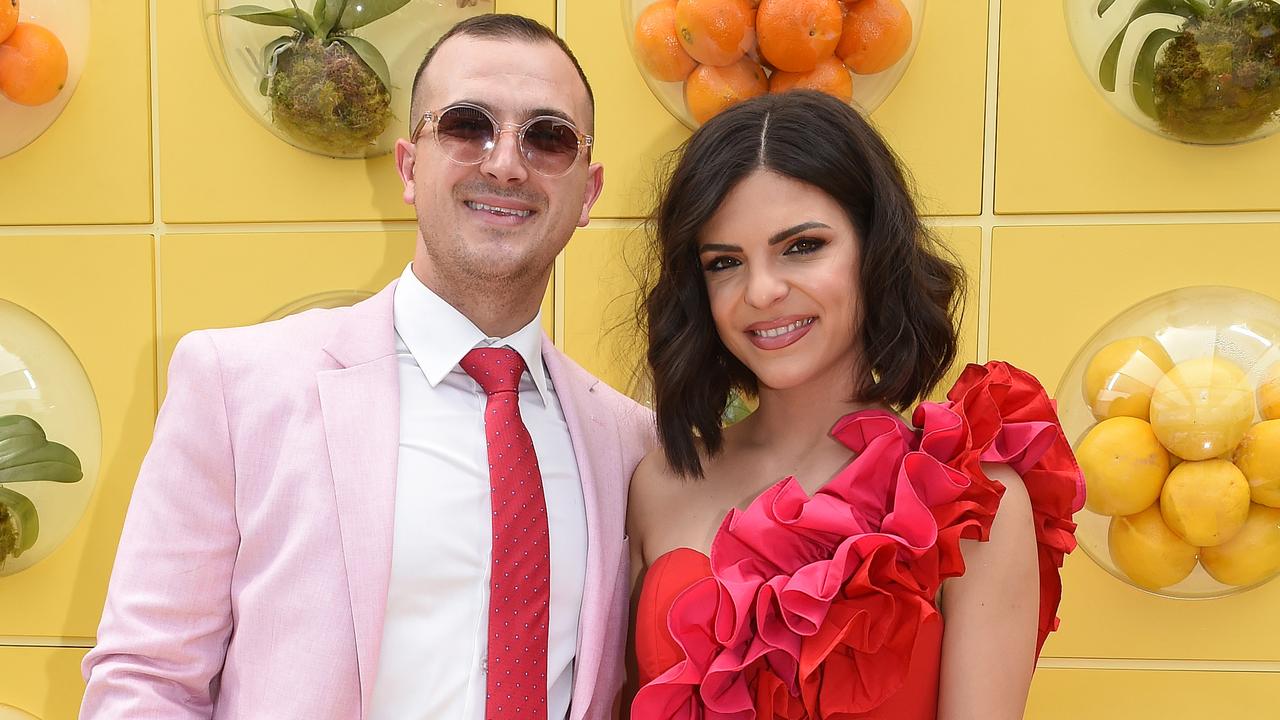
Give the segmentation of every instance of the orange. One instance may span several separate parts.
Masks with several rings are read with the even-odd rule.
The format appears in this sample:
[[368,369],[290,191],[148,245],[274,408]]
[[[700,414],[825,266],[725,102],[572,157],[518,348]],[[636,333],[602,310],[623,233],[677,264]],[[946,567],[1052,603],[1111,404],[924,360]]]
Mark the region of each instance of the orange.
[[1244,525],[1250,506],[1250,486],[1244,474],[1228,460],[1184,461],[1169,474],[1161,490],[1159,503],[1161,515],[1168,526],[1187,542],[1201,548],[1219,545],[1231,539]]
[[1108,533],[1108,549],[1112,560],[1119,569],[1139,586],[1155,591],[1176,584],[1188,576],[1196,565],[1198,548],[1189,544],[1171,530],[1164,522],[1158,505],[1152,506],[1133,515],[1112,517]]
[[1132,515],[1156,502],[1169,471],[1168,454],[1146,421],[1125,416],[1105,420],[1092,427],[1076,447],[1076,457],[1086,481],[1086,505],[1089,510],[1101,514],[1115,516]]
[[1243,438],[1250,426],[1255,413],[1254,392],[1240,366],[1221,356],[1208,356],[1184,361],[1176,365],[1155,384],[1150,403],[1150,423],[1161,443],[1170,451],[1186,460],[1205,460],[1231,453]]
[[31,23],[18,23],[6,41],[0,45],[0,92],[11,100],[22,105],[34,106],[46,103],[54,99],[65,85],[68,71],[68,58],[62,43],[47,28]]
[[783,92],[793,89],[808,89],[820,91],[836,97],[847,103],[852,100],[852,78],[848,70],[838,58],[832,56],[820,61],[815,69],[805,73],[775,72],[770,78],[770,92]]
[[18,0],[0,0],[0,42],[4,42],[10,35],[16,26],[19,20],[19,5]]
[[768,91],[768,82],[762,66],[744,56],[736,64],[726,67],[701,65],[691,73],[685,84],[685,99],[690,112],[698,123],[703,123],[726,108],[749,98],[764,94]]
[[840,39],[841,27],[841,9],[837,0],[762,0],[759,7],[756,23],[760,52],[768,63],[779,70],[790,72],[807,72],[813,70],[821,60],[834,54]]
[[1234,453],[1233,462],[1244,475],[1249,483],[1252,501],[1273,508],[1280,508],[1280,419],[1264,421],[1253,426],[1247,432]]
[[635,50],[644,68],[656,79],[668,82],[679,82],[685,79],[697,64],[682,46],[676,32],[675,14],[676,0],[660,0],[645,9],[636,23],[634,39]]
[[913,30],[912,19],[900,0],[850,0],[846,2],[847,13],[844,17],[841,38],[835,52],[851,70],[859,74],[874,74],[889,68],[905,55],[910,46]]
[[1097,351],[1089,361],[1082,384],[1083,395],[1095,417],[1100,420],[1121,416],[1127,416],[1145,420],[1149,419],[1149,408],[1155,385],[1174,365],[1165,349],[1153,337],[1135,336],[1113,341]]
[[1265,374],[1257,389],[1257,400],[1259,411],[1263,418],[1268,420],[1275,419],[1280,419],[1280,360],[1271,365]]
[[699,63],[716,66],[730,66],[741,58],[751,43],[755,14],[747,0],[677,0],[675,11],[675,26],[681,44],[687,53]]
[[1205,570],[1215,579],[1225,584],[1239,586],[1251,585],[1268,578],[1280,571],[1280,509],[1252,503],[1243,527],[1233,538],[1220,545],[1202,549],[1200,561]]

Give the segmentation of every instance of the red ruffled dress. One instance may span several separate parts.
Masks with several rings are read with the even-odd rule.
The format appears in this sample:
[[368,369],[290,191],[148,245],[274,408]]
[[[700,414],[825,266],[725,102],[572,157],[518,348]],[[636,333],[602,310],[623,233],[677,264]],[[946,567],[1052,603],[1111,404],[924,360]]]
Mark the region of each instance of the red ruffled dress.
[[943,403],[922,403],[913,414],[914,430],[892,413],[870,409],[841,418],[830,433],[857,454],[854,460],[811,497],[792,477],[784,479],[758,496],[745,511],[731,510],[712,542],[710,557],[684,547],[658,557],[644,577],[636,620],[636,651],[642,686],[630,711],[635,719],[866,718],[931,719],[936,716],[943,620],[934,602],[943,580],[964,574],[960,539],[987,540],[1004,486],[982,474],[980,462],[1008,463],[1024,480],[1032,506],[1039,552],[1040,610],[1037,652],[1056,625],[1061,588],[1058,569],[1075,544],[1072,514],[1083,506],[1084,483],[1049,398],[1033,376],[1000,362],[969,366]]

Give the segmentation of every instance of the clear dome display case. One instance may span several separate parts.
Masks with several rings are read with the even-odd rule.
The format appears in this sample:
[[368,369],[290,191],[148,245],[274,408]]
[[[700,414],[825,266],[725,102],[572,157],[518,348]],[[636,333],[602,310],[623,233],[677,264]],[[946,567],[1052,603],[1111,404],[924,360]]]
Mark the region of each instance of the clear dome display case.
[[1143,128],[1170,139],[1197,144],[1227,144],[1254,140],[1274,133],[1280,124],[1280,2],[1275,0],[1063,0],[1070,39],[1082,66],[1095,88],[1122,115]]
[[904,75],[919,41],[924,13],[924,0],[621,0],[625,29],[633,59],[651,92],[672,115],[692,130],[723,109],[755,95],[800,87],[830,93],[868,114],[883,102]]
[[250,114],[275,135],[300,149],[335,158],[366,158],[390,152],[397,137],[408,135],[411,92],[415,73],[428,48],[455,23],[467,17],[494,11],[492,0],[471,3],[454,0],[261,0],[260,4],[247,5],[229,0],[201,0],[205,34],[214,60],[233,94]]
[[43,320],[16,304],[0,299],[0,576],[18,573],[48,556],[65,540],[81,519],[97,483],[102,441],[100,418],[96,398],[84,369],[66,342]]
[[42,135],[59,117],[74,93],[87,63],[90,43],[90,0],[6,0],[0,3],[0,158],[18,151]]
[[1056,392],[1058,412],[1086,479],[1086,508],[1076,515],[1078,543],[1093,560],[1118,578],[1134,586],[1166,597],[1201,598],[1222,596],[1261,585],[1280,571],[1280,302],[1252,291],[1222,287],[1192,287],[1169,292],[1139,303],[1107,323],[1077,353]]

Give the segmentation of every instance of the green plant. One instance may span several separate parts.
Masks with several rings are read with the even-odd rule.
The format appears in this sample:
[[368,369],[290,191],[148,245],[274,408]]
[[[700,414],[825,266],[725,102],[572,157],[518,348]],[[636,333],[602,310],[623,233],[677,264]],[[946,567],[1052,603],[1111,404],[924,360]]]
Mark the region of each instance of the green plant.
[[0,416],[0,568],[10,558],[17,558],[34,546],[39,534],[39,516],[33,503],[24,495],[5,485],[29,482],[75,483],[82,479],[83,473],[80,461],[74,452],[65,446],[48,440],[43,429],[34,419],[21,415]]
[[738,423],[752,413],[758,406],[758,399],[747,396],[737,389],[732,389],[721,417],[721,424],[726,427]]
[[316,0],[310,13],[299,8],[296,0],[290,0],[291,7],[275,11],[258,5],[244,5],[222,10],[221,14],[260,25],[292,28],[293,32],[270,41],[261,49],[259,92],[268,98],[273,122],[285,133],[307,147],[335,156],[362,156],[391,121],[390,72],[385,58],[372,43],[352,34],[355,30],[390,15],[407,4],[410,0]]
[[[1118,63],[1122,44],[1131,25],[1137,19],[1155,13],[1180,16],[1184,19],[1177,29],[1164,28],[1153,31],[1142,41],[1131,76],[1133,97],[1138,108],[1174,136],[1197,142],[1224,143],[1246,138],[1280,113],[1280,6],[1273,0],[1144,0],[1136,5],[1125,25],[1107,48],[1099,68],[1099,81],[1106,90],[1115,91],[1120,73]],[[1098,0],[1097,11],[1100,17],[1115,0]]]

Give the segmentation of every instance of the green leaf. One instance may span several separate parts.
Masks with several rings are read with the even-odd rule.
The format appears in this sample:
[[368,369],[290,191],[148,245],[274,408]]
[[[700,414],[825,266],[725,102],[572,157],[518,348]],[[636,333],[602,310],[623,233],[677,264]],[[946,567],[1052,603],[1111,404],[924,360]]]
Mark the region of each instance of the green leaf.
[[47,443],[47,438],[41,426],[31,418],[21,415],[0,416],[0,468],[4,467],[26,453],[36,450]]
[[262,53],[262,62],[263,74],[259,82],[259,93],[267,97],[271,78],[274,74],[277,64],[277,59],[280,53],[295,42],[295,37],[290,35],[277,38],[264,46]]
[[352,36],[338,36],[333,39],[345,44],[358,54],[361,60],[372,69],[389,93],[391,89],[389,68],[386,60],[373,44],[364,39]]
[[314,11],[324,38],[326,38],[334,31],[350,0],[317,0],[317,4]]
[[1099,81],[1102,87],[1109,92],[1115,92],[1118,74],[1118,61],[1121,48],[1129,26],[1140,17],[1153,13],[1173,14],[1189,19],[1202,16],[1201,2],[1197,0],[1143,0],[1134,9],[1124,27],[1108,47],[1099,66]]
[[[14,558],[20,557],[22,553],[34,546],[39,536],[40,525],[37,511],[33,503],[25,496],[15,491],[0,486],[0,502],[9,512],[12,519],[15,523],[18,536],[17,544],[12,554]],[[0,564],[5,559],[0,556]]]
[[269,26],[287,26],[304,33],[314,31],[314,21],[309,23],[303,12],[294,8],[276,10],[254,5],[243,5],[220,11],[219,14],[231,16],[257,24]]
[[67,446],[48,441],[43,430],[37,422],[28,417],[20,415],[0,416],[0,484],[17,482],[46,481],[69,483],[77,482],[84,476],[79,459]]
[[410,0],[350,0],[337,26],[339,30],[352,30],[364,26],[389,15],[407,4]]

